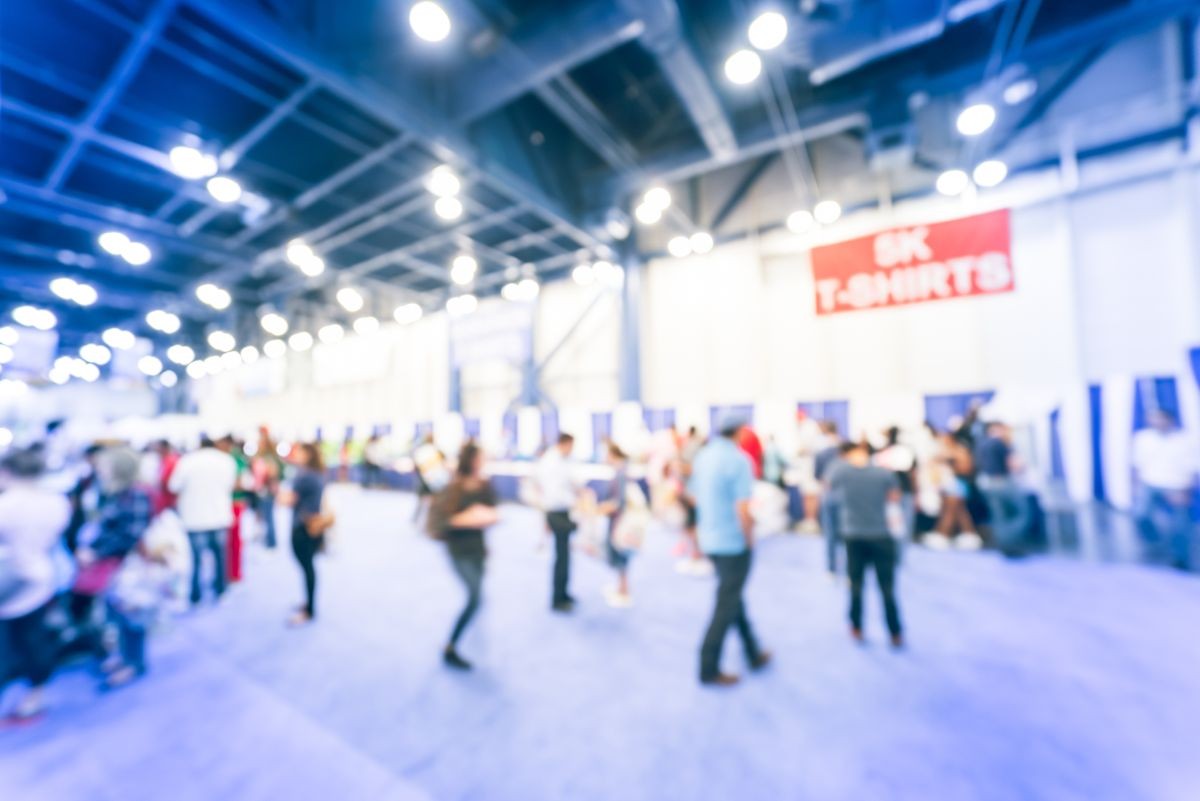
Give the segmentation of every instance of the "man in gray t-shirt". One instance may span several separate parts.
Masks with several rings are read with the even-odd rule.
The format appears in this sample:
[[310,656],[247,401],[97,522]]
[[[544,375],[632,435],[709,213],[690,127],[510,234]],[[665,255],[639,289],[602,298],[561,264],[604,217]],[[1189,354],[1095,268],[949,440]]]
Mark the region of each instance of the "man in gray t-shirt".
[[870,464],[870,453],[865,443],[853,443],[843,447],[842,462],[834,469],[829,477],[830,492],[837,497],[840,520],[839,532],[846,544],[851,597],[850,608],[851,635],[856,640],[862,642],[862,599],[865,574],[868,566],[873,566],[883,598],[887,623],[893,647],[903,646],[902,627],[894,590],[897,558],[897,545],[890,533],[887,521],[888,503],[899,503],[901,493],[899,482],[894,472]]

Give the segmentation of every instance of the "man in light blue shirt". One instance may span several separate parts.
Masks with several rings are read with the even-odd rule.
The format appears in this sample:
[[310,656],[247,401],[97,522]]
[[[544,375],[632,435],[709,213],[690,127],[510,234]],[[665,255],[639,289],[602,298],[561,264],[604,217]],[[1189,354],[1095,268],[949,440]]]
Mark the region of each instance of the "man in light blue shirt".
[[689,491],[696,504],[698,516],[697,535],[700,548],[712,561],[718,578],[715,608],[701,648],[700,661],[700,681],[704,684],[727,686],[737,683],[738,677],[721,672],[719,667],[722,645],[728,629],[736,624],[751,669],[760,669],[769,663],[771,654],[760,649],[747,616],[742,595],[750,570],[753,541],[753,522],[749,507],[753,485],[753,471],[748,457],[733,441],[746,422],[732,415],[727,415],[718,420],[717,430],[720,434],[700,451],[693,464]]

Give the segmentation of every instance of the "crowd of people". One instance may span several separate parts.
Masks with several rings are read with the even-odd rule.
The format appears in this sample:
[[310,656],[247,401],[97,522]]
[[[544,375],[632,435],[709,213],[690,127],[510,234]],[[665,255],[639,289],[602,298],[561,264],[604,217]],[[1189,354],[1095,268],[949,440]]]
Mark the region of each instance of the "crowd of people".
[[[654,520],[678,531],[679,572],[716,578],[715,602],[698,653],[698,678],[704,685],[731,686],[739,679],[720,667],[721,648],[730,629],[736,629],[751,670],[764,669],[773,658],[758,640],[743,596],[764,522],[757,493],[796,489],[796,530],[822,533],[829,574],[848,586],[848,624],[852,640],[865,642],[864,596],[868,571],[876,578],[892,647],[906,644],[896,584],[906,544],[976,549],[990,543],[1012,557],[1038,547],[1038,501],[1017,478],[1022,468],[1007,427],[972,410],[949,431],[887,429],[874,438],[844,440],[833,421],[798,421],[810,433],[791,454],[734,413],[720,416],[711,437],[671,429],[649,446],[635,479],[629,455],[613,441],[603,445],[608,479],[590,484],[580,479],[573,435],[564,432],[542,453],[531,474],[529,502],[539,507],[554,551],[548,604],[553,613],[570,614],[579,604],[571,592],[571,561],[580,528],[598,529],[599,552],[614,573],[604,601],[620,610],[634,605],[629,570]],[[317,559],[336,520],[326,500],[327,471],[319,445],[304,443],[281,448],[263,427],[256,442],[202,437],[197,448],[182,454],[165,441],[138,452],[119,442],[89,446],[69,488],[47,480],[49,451],[42,443],[8,450],[0,466],[0,690],[19,679],[28,689],[6,714],[14,722],[34,721],[44,709],[44,688],[58,667],[72,662],[95,666],[104,688],[120,687],[147,672],[147,633],[173,611],[219,600],[242,578],[243,542],[253,538],[269,549],[277,547],[275,507],[291,507],[290,545],[302,578],[302,601],[286,623],[302,627],[317,618]],[[472,440],[451,460],[426,435],[411,450],[417,497],[415,521],[445,546],[451,567],[465,589],[465,604],[453,621],[441,658],[450,669],[471,670],[460,643],[480,608],[487,560],[486,531],[500,522],[500,497],[490,481],[484,451]],[[1141,491],[1136,515],[1146,543],[1167,550],[1177,566],[1187,568],[1193,541],[1194,456],[1171,416],[1155,411],[1150,426],[1135,437],[1133,460]],[[376,436],[364,448],[366,486],[385,485],[386,452]]]

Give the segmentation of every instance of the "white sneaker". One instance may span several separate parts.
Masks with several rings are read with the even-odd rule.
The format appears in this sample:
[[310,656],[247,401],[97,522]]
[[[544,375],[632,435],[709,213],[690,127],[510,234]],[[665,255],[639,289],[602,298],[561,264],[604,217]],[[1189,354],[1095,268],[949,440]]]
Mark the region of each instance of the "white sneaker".
[[802,520],[797,528],[798,533],[809,534],[820,534],[820,527],[817,521],[809,519]]
[[946,550],[950,547],[950,543],[947,537],[942,534],[934,532],[925,535],[921,541],[923,545],[932,550],[937,550],[942,551]]
[[962,532],[955,540],[955,545],[959,550],[976,551],[981,549],[983,545],[982,539],[976,532]]
[[630,594],[620,592],[614,587],[610,587],[605,589],[605,600],[608,605],[613,608],[630,608],[633,604],[633,600]]

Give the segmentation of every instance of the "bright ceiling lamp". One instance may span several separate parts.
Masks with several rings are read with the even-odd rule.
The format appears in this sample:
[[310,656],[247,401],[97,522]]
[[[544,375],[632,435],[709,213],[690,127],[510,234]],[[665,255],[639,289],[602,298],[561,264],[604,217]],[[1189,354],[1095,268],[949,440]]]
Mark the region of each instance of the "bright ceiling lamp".
[[707,232],[701,231],[692,234],[689,240],[692,251],[697,254],[702,255],[710,253],[714,246],[714,241],[712,236]]
[[463,204],[456,197],[450,196],[439,197],[434,206],[435,212],[439,218],[448,221],[452,221],[461,217],[464,211]]
[[973,171],[974,182],[981,188],[990,188],[996,186],[1005,180],[1008,174],[1008,166],[1002,161],[993,159],[984,161],[978,164]]
[[302,273],[310,277],[314,277],[321,274],[325,268],[325,262],[311,248],[307,243],[300,239],[296,239],[289,242],[285,250],[285,257],[292,264],[300,269]]
[[172,171],[180,177],[191,180],[196,180],[214,176],[218,170],[218,163],[215,157],[204,153],[193,147],[186,145],[179,145],[171,149],[168,155]]
[[1036,80],[1032,78],[1023,78],[1015,81],[1005,88],[1002,96],[1006,104],[1011,105],[1017,105],[1022,103],[1029,99],[1036,93],[1038,86]]
[[409,13],[409,24],[415,34],[424,41],[436,43],[445,40],[451,32],[451,20],[445,10],[437,3],[430,0],[423,0],[413,5]]
[[364,299],[360,292],[351,287],[343,287],[337,291],[336,298],[339,304],[348,312],[356,312],[362,309],[364,305]]
[[62,277],[54,279],[50,282],[49,287],[52,292],[57,296],[65,300],[71,300],[74,296],[77,283],[71,278]]
[[435,168],[428,176],[425,183],[427,190],[439,197],[448,197],[457,195],[461,188],[461,180],[449,165],[442,164]]
[[576,266],[572,272],[572,277],[576,284],[583,286],[587,286],[592,285],[595,281],[595,274],[592,265],[584,263]]
[[204,369],[207,375],[214,376],[220,374],[224,369],[221,356],[217,355],[212,355],[203,360]]
[[191,347],[181,344],[176,344],[169,347],[166,352],[167,359],[178,365],[187,365],[195,361],[196,356],[194,351]]
[[789,230],[797,234],[802,234],[808,232],[813,226],[815,221],[812,212],[802,209],[792,213],[787,217],[786,224]]
[[247,345],[241,349],[240,354],[243,363],[248,365],[257,362],[260,354],[257,348],[251,345]]
[[111,348],[115,350],[128,350],[134,346],[136,339],[133,333],[124,329],[113,327],[105,330],[101,336],[103,342]]
[[940,174],[936,181],[936,189],[940,194],[952,197],[960,195],[968,188],[970,180],[965,171],[958,169],[951,169],[945,171]]
[[49,285],[52,292],[61,299],[70,301],[82,306],[90,306],[97,302],[99,293],[91,286],[68,277],[61,277],[52,280]]
[[842,208],[838,202],[831,200],[825,200],[820,202],[814,207],[813,214],[816,221],[824,225],[829,225],[837,221],[840,217],[842,213]]
[[47,375],[50,381],[58,385],[62,385],[68,383],[71,377],[70,373],[65,370],[56,367],[50,370]]
[[321,327],[318,331],[318,337],[322,343],[329,344],[333,344],[342,340],[345,334],[343,327],[337,323],[331,323]]
[[103,345],[96,343],[89,343],[82,346],[79,351],[80,357],[86,361],[98,365],[104,365],[110,363],[112,356],[111,351]]
[[148,263],[152,257],[152,253],[148,246],[141,242],[133,241],[127,246],[122,254],[122,258],[128,263],[133,266],[143,266]]
[[11,326],[0,326],[0,344],[10,347],[15,346],[20,338],[19,332]]
[[15,353],[9,345],[0,344],[0,365],[9,364],[15,357]]
[[623,284],[624,276],[624,272],[622,268],[606,260],[598,260],[592,266],[592,270],[595,280],[602,285],[614,288],[618,288]]
[[996,112],[994,107],[987,103],[977,103],[964,108],[957,117],[956,126],[959,133],[965,136],[978,136],[990,129],[996,120]]
[[139,359],[137,365],[139,370],[144,374],[151,377],[159,375],[163,370],[163,365],[160,359],[152,355],[146,355]]
[[303,352],[311,349],[314,343],[312,335],[305,331],[301,331],[292,334],[288,339],[288,345],[294,350],[298,352]]
[[684,258],[692,254],[693,249],[689,237],[683,235],[679,235],[671,239],[668,243],[667,247],[669,254],[677,258]]
[[657,186],[646,191],[643,197],[643,204],[664,211],[671,206],[672,201],[672,197],[669,191],[665,187]]
[[635,209],[635,215],[638,221],[644,225],[654,225],[660,221],[663,213],[663,209],[659,207],[647,204],[644,202]]
[[166,334],[173,334],[179,331],[181,324],[181,319],[175,314],[161,309],[159,310],[153,310],[146,315],[145,319],[148,325],[153,329]]
[[457,285],[464,286],[471,283],[474,279],[477,273],[478,267],[478,261],[473,257],[467,254],[463,254],[456,257],[453,262],[450,273],[452,281]]
[[356,333],[361,336],[368,336],[377,332],[380,326],[378,319],[373,316],[367,315],[355,319],[353,326]]
[[447,300],[446,307],[447,312],[452,316],[459,317],[468,315],[474,312],[478,306],[478,299],[473,294],[464,294],[451,297]]
[[29,328],[46,331],[54,328],[57,324],[57,318],[52,311],[28,305],[23,305],[15,308],[12,313],[13,320],[20,325]]
[[128,246],[131,241],[127,235],[123,233],[115,231],[108,231],[101,234],[98,238],[98,243],[103,250],[112,255],[120,256]]
[[757,53],[752,50],[742,49],[728,57],[724,65],[724,72],[729,81],[737,85],[746,85],[756,80],[761,73],[762,67],[761,59]]
[[96,289],[90,285],[78,282],[73,299],[76,304],[86,307],[93,305],[98,301],[98,293]]
[[752,46],[759,50],[766,51],[774,49],[780,45],[786,40],[788,33],[788,23],[786,17],[777,12],[769,11],[761,14],[752,21],[748,29],[748,38]]
[[403,325],[410,325],[420,320],[423,315],[423,309],[419,304],[414,302],[400,305],[394,310],[393,317],[398,324]]
[[223,366],[227,369],[236,369],[242,365],[242,360],[240,354],[236,351],[231,351],[221,355],[221,361]]
[[209,306],[217,310],[223,310],[229,307],[232,301],[230,293],[226,290],[211,283],[205,283],[198,286],[195,291],[197,299]]
[[207,342],[213,349],[223,353],[233,350],[236,346],[236,340],[234,336],[226,331],[218,330],[214,330],[207,336]]
[[503,298],[510,301],[523,302],[529,302],[534,300],[540,292],[540,286],[536,280],[531,278],[527,278],[519,281],[509,282],[502,287],[501,294]]
[[277,359],[282,357],[286,354],[287,346],[283,340],[279,339],[267,340],[263,345],[263,354],[270,359]]
[[186,370],[188,376],[194,380],[202,378],[207,375],[207,371],[205,363],[203,360],[196,360],[187,365]]
[[243,192],[241,185],[235,180],[227,176],[214,176],[207,181],[206,186],[209,193],[217,202],[224,204],[233,204],[241,199]]
[[268,312],[261,317],[260,324],[264,331],[276,337],[280,337],[287,333],[289,326],[287,319],[280,314],[275,312]]
[[159,381],[162,386],[166,388],[170,388],[175,387],[178,381],[178,377],[176,373],[170,370],[166,370],[159,375]]

